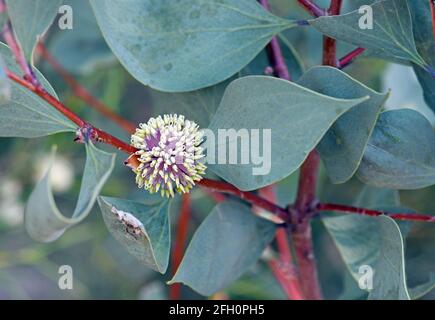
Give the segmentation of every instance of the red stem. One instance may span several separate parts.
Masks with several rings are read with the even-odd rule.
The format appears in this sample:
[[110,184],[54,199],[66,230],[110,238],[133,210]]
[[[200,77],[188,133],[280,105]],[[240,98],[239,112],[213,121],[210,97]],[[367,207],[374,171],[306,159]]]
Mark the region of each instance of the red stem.
[[435,38],[435,4],[434,0],[429,0],[430,9],[431,11],[432,21],[432,25],[434,40]]
[[10,21],[4,27],[2,34],[3,34],[4,39],[12,52],[18,65],[19,65],[21,69],[24,74],[24,78],[29,81],[36,86],[40,86],[39,82],[33,72],[30,66],[27,62],[22,52],[18,43],[12,33],[11,28]]
[[275,214],[279,218],[284,221],[288,221],[289,216],[288,211],[269,201],[251,192],[241,191],[236,187],[228,183],[219,181],[212,180],[204,178],[198,184],[203,187],[207,188],[211,190],[236,196],[245,201],[261,208],[271,213]]
[[[292,255],[286,230],[282,228],[277,229],[275,238],[279,255],[279,259],[269,261],[269,265],[278,283],[279,283],[286,294],[288,299],[293,300],[302,300],[303,296],[301,287],[293,261]],[[277,203],[275,188],[272,184],[259,190],[259,195],[273,203]],[[254,207],[252,211],[258,211],[259,207]]]
[[[306,213],[311,209],[316,198],[317,179],[317,175],[318,169],[320,162],[320,158],[317,152],[314,149],[309,155],[303,164],[300,169],[300,175],[299,179],[297,195],[295,203],[295,207],[298,212],[302,214]],[[300,217],[296,217],[298,221],[303,220],[304,217],[298,216]]]
[[103,131],[99,129],[94,127],[90,124],[80,118],[79,116],[69,109],[53,96],[40,86],[36,86],[28,81],[21,78],[8,70],[6,70],[6,73],[9,78],[19,84],[31,91],[40,97],[64,115],[82,129],[88,129],[90,136],[97,141],[111,145],[117,148],[117,149],[131,154],[137,151],[134,147]]
[[[174,274],[179,266],[181,262],[183,257],[187,239],[188,235],[189,224],[191,216],[191,202],[189,194],[183,194],[182,199],[180,213],[177,224],[177,231],[172,259],[172,269]],[[171,300],[179,300],[181,297],[181,283],[176,283],[170,286],[169,296]]]
[[330,6],[328,10],[328,15],[339,15],[341,10],[343,0],[331,0],[331,2]]
[[319,7],[314,3],[310,0],[298,0],[298,3],[306,9],[312,16],[317,17],[322,16],[326,14],[325,10]]
[[362,54],[365,50],[364,48],[356,48],[356,49],[352,51],[340,59],[339,60],[338,64],[338,68],[342,69],[346,67],[354,61],[358,56]]
[[109,119],[116,123],[125,130],[130,133],[135,133],[136,125],[121,117],[97,99],[85,88],[69,73],[63,68],[60,64],[50,53],[42,43],[39,43],[37,47],[38,51],[41,55],[53,68],[64,80],[72,90],[74,94]]
[[385,211],[368,209],[336,204],[325,203],[317,204],[317,211],[332,211],[350,213],[369,216],[379,216],[384,215],[388,216],[393,219],[398,220],[414,221],[435,222],[435,216],[425,214],[403,213],[393,213]]
[[[309,155],[301,167],[299,180],[298,191],[294,209],[297,217],[292,217],[293,221],[297,219],[297,227],[292,235],[296,255],[298,262],[300,280],[306,297],[315,300],[322,299],[322,295],[318,278],[317,271],[313,249],[310,218],[316,213],[316,194],[318,170],[320,162],[320,157],[314,149]],[[336,51],[336,41],[328,37],[324,37],[323,46],[323,64],[335,67],[337,66]],[[331,0],[331,5],[325,14],[332,15],[340,15],[342,0]]]
[[281,262],[276,260],[269,261],[269,265],[275,277],[280,284],[286,295],[288,299],[293,300],[304,300],[298,281],[294,271],[283,266]]
[[[276,76],[283,79],[287,80],[291,80],[291,77],[289,71],[282,53],[278,38],[275,35],[267,47],[270,60],[273,65],[273,69]],[[259,0],[262,5],[266,10],[270,11],[270,6],[268,0]]]
[[326,36],[324,36],[323,39],[323,65],[329,65],[327,66],[337,67],[336,50],[336,40]]

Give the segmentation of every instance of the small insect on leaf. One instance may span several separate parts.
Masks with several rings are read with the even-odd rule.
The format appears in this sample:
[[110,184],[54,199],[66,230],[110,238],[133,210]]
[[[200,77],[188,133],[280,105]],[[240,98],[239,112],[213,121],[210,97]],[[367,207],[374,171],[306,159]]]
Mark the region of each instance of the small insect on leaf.
[[135,217],[131,214],[130,213],[119,210],[118,210],[114,207],[112,207],[112,211],[114,214],[117,220],[125,226],[125,232],[136,238],[144,235],[145,230],[143,224]]

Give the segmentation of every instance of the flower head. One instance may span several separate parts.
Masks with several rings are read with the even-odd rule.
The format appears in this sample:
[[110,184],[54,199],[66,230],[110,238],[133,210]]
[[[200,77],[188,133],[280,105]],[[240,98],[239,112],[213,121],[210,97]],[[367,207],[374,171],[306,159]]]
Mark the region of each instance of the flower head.
[[136,174],[136,182],[140,188],[144,188],[152,193],[156,193],[160,190],[162,196],[173,197],[175,192],[182,193],[186,193],[190,191],[197,181],[201,180],[205,170],[206,166],[198,160],[204,157],[203,149],[200,145],[203,140],[203,133],[195,122],[187,120],[181,115],[171,114],[149,119],[146,124],[142,123],[136,131],[131,137],[131,145],[138,149],[135,154],[139,162],[137,167],[132,169]]

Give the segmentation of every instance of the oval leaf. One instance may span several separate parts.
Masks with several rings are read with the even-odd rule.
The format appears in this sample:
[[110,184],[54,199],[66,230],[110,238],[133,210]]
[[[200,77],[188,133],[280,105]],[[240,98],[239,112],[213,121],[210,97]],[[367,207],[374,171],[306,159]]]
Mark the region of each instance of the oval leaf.
[[[219,130],[233,129],[247,132],[248,139],[252,129],[259,129],[259,150],[253,147],[249,148],[250,160],[248,164],[214,164],[208,163],[209,168],[217,174],[242,190],[254,190],[280,180],[290,174],[297,169],[335,121],[348,110],[366,100],[368,96],[358,99],[338,99],[320,94],[293,83],[272,77],[258,76],[249,76],[233,81],[227,88],[220,105],[209,127],[213,132],[218,142]],[[252,153],[259,157],[263,155],[262,163],[254,164]],[[217,144],[218,154],[223,154],[221,149],[227,149],[227,144],[221,145]],[[240,145],[237,149],[239,163],[242,157]],[[270,132],[271,141],[262,141],[268,135],[264,132]],[[231,143],[238,143],[233,138]]]
[[25,213],[25,227],[30,236],[36,241],[45,242],[50,242],[55,240],[61,236],[67,229],[80,222],[87,217],[93,206],[99,193],[113,170],[115,158],[115,154],[110,154],[97,149],[93,144],[89,143],[86,146],[87,157],[79,195],[75,210],[71,217],[63,215],[58,209],[54,200],[50,184],[50,179],[51,167],[32,192],[26,206]]
[[174,277],[169,283],[182,282],[201,294],[207,296],[221,290],[237,279],[251,267],[260,257],[266,246],[272,241],[276,228],[274,224],[258,217],[253,214],[248,206],[237,202],[227,201],[217,205],[198,228],[191,241],[180,265]]
[[314,67],[302,76],[298,83],[303,86],[318,92],[332,97],[346,99],[358,98],[365,95],[371,98],[365,101],[342,116],[335,122],[322,139],[317,148],[325,166],[328,174],[333,183],[343,183],[350,179],[358,168],[363,155],[364,151],[374,127],[380,111],[388,95],[376,92],[336,68],[326,67]]
[[417,189],[435,184],[435,134],[430,124],[424,116],[414,110],[406,109],[399,109],[385,112],[381,114],[372,136],[365,151],[363,159],[357,173],[358,178],[364,182],[374,186],[395,189]]
[[106,225],[110,232],[127,250],[132,255],[149,267],[161,273],[165,273],[169,262],[170,246],[170,242],[169,201],[163,200],[153,204],[144,204],[127,200],[107,197],[99,197],[98,201]]
[[[371,267],[374,275],[369,297],[371,299],[409,299],[405,277],[404,247],[401,229],[391,218],[385,216],[375,217],[370,217],[358,215],[340,215],[333,217],[324,217],[322,221],[330,234],[337,248],[349,270],[356,281],[360,281],[362,274],[360,269],[367,273],[366,266]],[[327,191],[331,194],[325,200],[350,205],[372,208],[376,208],[380,205],[395,206],[395,208],[388,208],[389,211],[403,212],[407,209],[397,209],[398,201],[397,191],[369,187],[354,179],[347,183],[330,187],[337,192]],[[401,224],[402,229],[407,229],[407,225]]]
[[266,45],[274,35],[295,25],[294,22],[279,18],[266,11],[254,0],[182,0],[178,1],[168,0],[131,0],[123,1],[95,0],[91,2],[99,25],[107,42],[120,61],[137,80],[156,89],[173,92],[190,91],[209,86],[225,80],[248,64]]

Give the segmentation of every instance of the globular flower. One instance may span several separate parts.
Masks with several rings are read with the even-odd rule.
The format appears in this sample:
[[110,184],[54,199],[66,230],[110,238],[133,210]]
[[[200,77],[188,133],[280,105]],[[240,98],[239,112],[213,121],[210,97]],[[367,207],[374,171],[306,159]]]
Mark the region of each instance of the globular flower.
[[200,181],[205,172],[206,166],[200,161],[204,156],[204,151],[201,145],[204,136],[202,131],[195,122],[187,120],[181,115],[172,114],[149,119],[147,123],[141,123],[134,134],[131,137],[131,145],[138,149],[135,155],[138,161],[133,170],[136,174],[136,182],[140,188],[144,188],[152,193],[161,192],[161,196],[173,197],[175,193],[186,193],[190,191],[196,182]]

